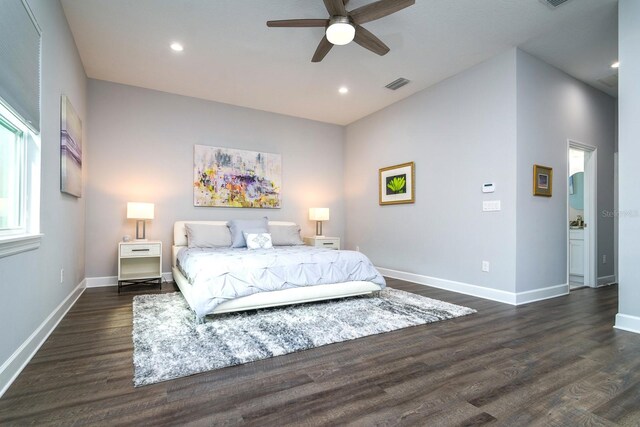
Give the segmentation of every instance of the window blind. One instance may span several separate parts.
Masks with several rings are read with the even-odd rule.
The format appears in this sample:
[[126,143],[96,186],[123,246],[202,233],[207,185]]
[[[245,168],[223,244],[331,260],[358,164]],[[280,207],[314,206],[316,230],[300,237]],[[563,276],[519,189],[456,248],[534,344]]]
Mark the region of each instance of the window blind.
[[2,0],[0,6],[0,97],[7,108],[11,109],[24,120],[26,125],[39,134],[40,129],[40,31],[27,5],[20,0]]

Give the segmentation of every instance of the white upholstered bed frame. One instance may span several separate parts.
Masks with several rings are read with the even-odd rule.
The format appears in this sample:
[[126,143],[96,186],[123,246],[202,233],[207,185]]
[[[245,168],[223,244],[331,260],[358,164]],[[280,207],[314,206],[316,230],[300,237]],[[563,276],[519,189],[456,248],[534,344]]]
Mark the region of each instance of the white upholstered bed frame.
[[[349,282],[301,287],[269,292],[262,292],[224,302],[216,307],[211,314],[217,314],[302,303],[347,297],[374,293],[380,291],[381,287],[375,283],[363,281],[352,281]],[[193,307],[193,295],[191,285],[177,267],[177,254],[180,249],[187,246],[185,223],[192,223],[218,225],[226,225],[227,221],[177,221],[174,225],[174,243],[172,247],[172,272],[174,280],[180,289],[183,295],[191,307]],[[269,225],[293,225],[293,222],[285,222],[269,221]]]

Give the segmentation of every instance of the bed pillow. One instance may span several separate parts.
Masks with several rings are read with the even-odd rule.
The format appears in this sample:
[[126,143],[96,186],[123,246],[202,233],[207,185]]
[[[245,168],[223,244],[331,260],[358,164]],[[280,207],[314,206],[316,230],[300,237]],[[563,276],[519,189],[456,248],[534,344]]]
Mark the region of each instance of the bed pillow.
[[268,233],[268,217],[257,220],[230,220],[227,224],[231,233],[231,242],[232,240],[231,248],[247,247],[245,238],[243,234],[244,232],[259,233]]
[[230,247],[232,242],[229,228],[223,225],[202,224],[194,223],[185,223],[185,228],[187,237],[188,247],[191,248]]
[[258,233],[244,232],[243,234],[246,241],[247,247],[249,250],[262,249],[269,249],[273,248],[272,239],[270,233]]
[[278,246],[303,245],[304,243],[301,238],[300,233],[301,229],[299,225],[295,224],[287,225],[281,225],[269,224],[269,229],[273,245]]

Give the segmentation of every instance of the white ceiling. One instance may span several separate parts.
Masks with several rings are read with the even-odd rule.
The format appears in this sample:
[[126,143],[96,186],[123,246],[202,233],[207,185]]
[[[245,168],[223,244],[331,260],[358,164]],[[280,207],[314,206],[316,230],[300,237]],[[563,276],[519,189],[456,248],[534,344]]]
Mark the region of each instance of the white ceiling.
[[[88,76],[94,78],[337,124],[348,124],[489,58],[511,47],[517,46],[580,79],[615,96],[617,91],[596,81],[613,73],[609,66],[617,57],[617,0],[571,0],[554,10],[537,0],[417,0],[415,5],[389,16],[364,25],[391,48],[390,53],[381,57],[353,43],[333,48],[321,63],[309,62],[324,31],[320,28],[266,28],[266,20],[298,18],[324,18],[329,16],[320,0],[61,0]],[[398,77],[407,77],[412,83],[394,92],[383,87]],[[172,41],[180,41],[186,47],[180,54],[168,49]],[[349,11],[373,0],[350,0]],[[339,95],[338,88],[343,85],[349,88],[348,95]]]

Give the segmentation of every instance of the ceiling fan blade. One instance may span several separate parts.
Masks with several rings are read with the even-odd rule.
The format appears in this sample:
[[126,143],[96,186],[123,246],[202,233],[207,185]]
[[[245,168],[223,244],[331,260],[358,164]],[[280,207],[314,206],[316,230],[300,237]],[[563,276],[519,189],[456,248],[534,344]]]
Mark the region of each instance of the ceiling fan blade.
[[331,16],[347,16],[347,12],[343,0],[324,0],[325,7]]
[[363,27],[357,25],[355,34],[354,41],[361,46],[377,54],[382,56],[389,52],[390,48],[374,35]]
[[323,60],[323,59],[331,49],[334,45],[328,41],[325,35],[320,42],[314,54],[311,62],[319,62]]
[[288,20],[277,20],[267,21],[267,26],[270,27],[326,27],[330,21],[327,19],[290,19]]
[[361,24],[379,19],[415,4],[415,0],[380,0],[373,3],[371,3],[353,10],[349,14],[354,23]]

